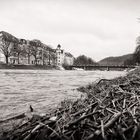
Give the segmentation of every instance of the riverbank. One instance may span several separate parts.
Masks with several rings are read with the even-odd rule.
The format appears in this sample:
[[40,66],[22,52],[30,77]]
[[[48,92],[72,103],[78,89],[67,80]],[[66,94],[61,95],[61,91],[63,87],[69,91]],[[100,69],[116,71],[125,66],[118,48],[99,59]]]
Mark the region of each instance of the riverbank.
[[0,64],[0,69],[23,69],[27,70],[25,69],[30,70],[54,70],[59,69],[57,66],[47,65],[42,66],[44,65],[12,65]]
[[12,140],[43,140],[47,139],[54,140],[89,140],[93,139],[98,140],[136,140],[140,139],[139,132],[138,134],[140,128],[139,124],[140,120],[140,98],[139,100],[140,95],[139,90],[140,92],[140,70],[139,68],[123,77],[116,78],[112,80],[102,79],[91,84],[85,87],[78,88],[79,91],[84,92],[84,98],[83,96],[75,101],[70,100],[66,100],[61,103],[58,108],[54,110],[51,114],[47,114],[43,115],[37,114],[34,111],[27,114],[22,114],[11,119],[13,120],[21,119],[17,124],[13,123],[13,129],[3,134],[3,138],[9,137]]
[[123,71],[70,71],[64,70],[66,71],[58,70],[39,70],[9,69],[2,69],[0,72],[0,120],[8,118],[19,114],[27,111],[29,107],[29,105],[32,105],[38,113],[45,113],[49,110],[55,108],[59,103],[65,99],[70,98],[76,99],[80,97],[81,93],[80,93],[76,90],[78,87],[87,85],[92,82],[99,79],[106,78],[111,79],[116,77],[125,75],[127,73]]

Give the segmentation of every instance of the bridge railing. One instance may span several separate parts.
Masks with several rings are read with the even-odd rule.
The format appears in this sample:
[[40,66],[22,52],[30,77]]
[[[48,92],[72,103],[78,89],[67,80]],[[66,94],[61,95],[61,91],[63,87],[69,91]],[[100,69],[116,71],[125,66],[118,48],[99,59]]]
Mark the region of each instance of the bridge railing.
[[114,68],[120,68],[124,69],[129,68],[136,68],[136,66],[134,65],[70,65],[72,66],[67,66],[64,68],[69,69],[77,68],[88,69],[93,69],[91,68],[95,69],[94,68],[98,69],[103,68],[107,69]]

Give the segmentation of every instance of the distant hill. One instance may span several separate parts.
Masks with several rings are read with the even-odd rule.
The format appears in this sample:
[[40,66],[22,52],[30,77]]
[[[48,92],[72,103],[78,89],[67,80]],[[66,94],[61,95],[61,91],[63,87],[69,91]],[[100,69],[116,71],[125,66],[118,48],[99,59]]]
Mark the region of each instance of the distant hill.
[[109,57],[105,58],[98,62],[100,66],[101,65],[123,65],[125,61],[132,58],[133,54],[128,54],[126,55],[114,57]]

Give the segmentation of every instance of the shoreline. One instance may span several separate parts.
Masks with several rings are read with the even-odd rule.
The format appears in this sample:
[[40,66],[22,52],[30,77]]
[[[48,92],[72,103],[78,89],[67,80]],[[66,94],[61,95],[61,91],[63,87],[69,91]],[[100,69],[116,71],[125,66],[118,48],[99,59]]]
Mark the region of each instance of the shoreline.
[[45,66],[41,65],[12,65],[0,64],[0,69],[16,69],[14,70],[18,69],[29,70],[55,70],[59,68],[57,66],[53,66],[49,65],[51,66],[47,65],[49,66],[43,65]]
[[[66,70],[70,71],[69,70],[71,71],[71,69],[67,69],[67,67],[65,67],[54,65],[29,65],[15,64],[16,65],[10,64],[9,65],[2,63],[0,63],[0,69],[7,69],[11,70],[10,69],[18,70],[22,69],[20,70]],[[94,69],[90,70],[86,69],[88,70],[81,69],[77,69],[79,68],[75,69],[75,71],[82,71],[80,70],[85,71],[107,71],[109,70],[103,69],[105,68],[101,69]],[[115,68],[110,70],[109,71],[131,71],[132,67],[131,69],[120,69],[122,68],[116,69]]]
[[[102,78],[107,78],[112,79],[119,76],[123,76],[127,72],[109,71],[76,71],[71,71],[45,70],[42,71],[38,70],[27,71],[25,70],[1,70],[1,96],[1,107],[2,105],[0,119],[1,120],[15,116],[20,114],[21,113],[28,111],[29,107],[29,105],[32,105],[36,112],[39,113],[45,113],[49,110],[57,107],[58,104],[65,99],[75,99],[79,98],[81,94],[75,90],[81,86],[85,86],[94,81],[97,81]],[[5,98],[8,98],[6,104],[5,99]],[[29,86],[27,85],[32,85],[33,89]],[[39,81],[34,84],[35,80]],[[58,76],[61,79],[57,79]],[[9,81],[13,81],[10,84]],[[2,88],[6,85],[8,85],[4,88]],[[33,94],[34,98],[31,98]],[[12,77],[17,77],[13,79]],[[5,79],[5,84],[3,83],[4,81]],[[58,89],[59,91],[56,90]],[[39,94],[40,96],[37,95]],[[49,101],[48,99],[49,96]]]
[[[125,137],[130,139],[133,135],[133,140],[136,136],[137,130],[134,135],[134,129],[136,127],[135,123],[135,119],[133,117],[129,116],[131,111],[133,111],[134,107],[137,109],[139,105],[138,102],[135,104],[134,100],[129,100],[128,96],[133,97],[133,94],[130,93],[136,91],[140,83],[136,81],[140,80],[139,76],[140,74],[140,68],[130,72],[125,76],[112,79],[111,80],[103,79],[97,82],[97,81],[84,87],[80,87],[78,90],[84,93],[87,97],[82,97],[74,101],[66,100],[61,103],[60,107],[56,109],[50,114],[43,116],[37,115],[39,114],[30,113],[31,117],[25,124],[20,124],[14,131],[14,129],[9,132],[6,132],[5,137],[12,137],[17,136],[21,138],[20,136],[24,134],[22,130],[31,129],[26,136],[29,140],[33,140],[37,137],[36,133],[44,131],[52,131],[48,134],[41,133],[39,138],[47,136],[51,140],[65,140],[67,136],[74,140],[81,139],[85,139],[85,138],[89,140],[94,138],[94,139],[98,140],[107,138],[107,140],[114,140],[118,137],[121,138],[124,134],[124,132],[120,132],[117,130],[116,130],[118,126],[126,132]],[[133,133],[130,137],[127,132],[127,128],[121,122],[120,118],[128,125],[126,121],[130,120],[129,125],[133,128],[129,128]],[[110,133],[110,131],[107,129],[110,129],[116,133]],[[19,136],[19,134],[16,132],[20,130],[21,132]],[[117,133],[120,133],[119,136],[116,136]],[[140,117],[137,113],[136,117]],[[120,100],[120,103],[115,101]],[[134,111],[136,115],[137,110]],[[113,128],[111,124],[114,124]],[[105,116],[103,115],[105,112]],[[113,119],[115,116],[115,120]],[[126,109],[128,108],[131,110]]]

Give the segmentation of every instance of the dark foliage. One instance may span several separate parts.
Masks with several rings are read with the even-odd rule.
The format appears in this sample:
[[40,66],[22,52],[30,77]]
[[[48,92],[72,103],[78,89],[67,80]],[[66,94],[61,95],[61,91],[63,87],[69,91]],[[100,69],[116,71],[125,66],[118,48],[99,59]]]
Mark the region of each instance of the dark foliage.
[[126,60],[125,63],[127,65],[139,65],[140,63],[140,43],[139,45],[137,41],[137,46],[134,53],[133,54],[132,58]]
[[84,55],[82,55],[78,56],[76,59],[75,57],[74,64],[75,65],[96,65],[97,63],[91,58]]
[[139,44],[136,48],[136,49],[134,53],[134,57],[133,58],[134,62],[140,64],[140,46]]

